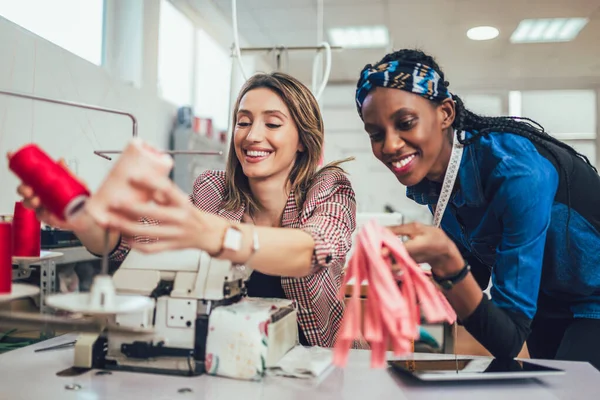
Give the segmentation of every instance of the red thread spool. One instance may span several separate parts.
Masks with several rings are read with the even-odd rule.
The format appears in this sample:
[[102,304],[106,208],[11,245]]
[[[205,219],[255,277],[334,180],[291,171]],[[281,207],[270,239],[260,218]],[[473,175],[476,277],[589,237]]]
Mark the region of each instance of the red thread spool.
[[0,222],[0,294],[11,293],[12,287],[12,225],[8,222]]
[[42,204],[52,213],[63,220],[67,220],[82,207],[86,199],[90,194],[87,188],[74,178],[67,169],[53,160],[35,144],[28,144],[15,153],[9,161],[9,168],[27,185],[31,187],[40,199]]
[[15,206],[12,231],[13,236],[13,256],[22,257],[39,257],[41,246],[41,223],[37,218],[34,210],[26,209],[22,202],[16,202]]

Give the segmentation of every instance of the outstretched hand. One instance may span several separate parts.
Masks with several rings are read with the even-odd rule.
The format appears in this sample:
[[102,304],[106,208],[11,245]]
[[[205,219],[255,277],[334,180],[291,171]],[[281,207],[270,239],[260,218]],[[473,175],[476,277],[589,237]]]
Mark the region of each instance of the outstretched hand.
[[[129,236],[142,236],[159,240],[148,243],[134,242],[131,247],[143,252],[150,253],[171,250],[194,248],[204,250],[210,253],[216,253],[221,249],[222,237],[227,225],[226,221],[217,216],[200,211],[190,202],[189,197],[168,178],[144,178],[132,178],[129,183],[136,187],[153,193],[153,202],[136,204],[122,202],[109,204],[111,216],[108,224],[110,228]],[[141,224],[139,220],[145,220],[152,223]]]
[[404,243],[405,248],[412,258],[418,263],[428,263],[432,268],[432,272],[440,277],[453,275],[461,270],[464,265],[464,261],[457,247],[447,235],[439,228],[418,223],[403,224],[405,225],[391,226],[387,227],[397,236],[404,236],[408,238]]

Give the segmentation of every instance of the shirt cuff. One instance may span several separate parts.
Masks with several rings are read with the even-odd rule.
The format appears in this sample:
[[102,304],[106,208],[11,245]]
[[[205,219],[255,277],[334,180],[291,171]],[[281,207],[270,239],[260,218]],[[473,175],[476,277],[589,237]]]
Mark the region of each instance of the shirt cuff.
[[[109,260],[114,261],[123,261],[129,252],[130,248],[129,241],[120,236],[118,241],[116,245],[109,253]],[[94,253],[88,250],[91,254],[101,259],[103,255]]]
[[311,265],[311,272],[313,273],[322,268],[326,268],[330,266],[334,260],[334,246],[327,238],[324,231],[316,227],[303,228],[306,233],[310,234],[314,242],[314,247]]

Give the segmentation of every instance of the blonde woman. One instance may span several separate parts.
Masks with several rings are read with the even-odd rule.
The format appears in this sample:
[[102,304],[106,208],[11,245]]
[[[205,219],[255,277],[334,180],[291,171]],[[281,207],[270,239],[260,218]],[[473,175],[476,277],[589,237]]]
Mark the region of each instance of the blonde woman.
[[[338,297],[346,255],[350,248],[356,213],[355,194],[342,169],[334,163],[320,169],[318,165],[322,152],[324,136],[323,122],[318,104],[309,89],[293,77],[280,73],[254,75],[245,83],[234,106],[232,139],[225,171],[207,171],[197,178],[191,196],[186,195],[168,179],[134,182],[155,191],[162,200],[159,204],[115,204],[114,210],[118,216],[109,224],[124,237],[114,234],[111,238],[113,260],[123,260],[131,247],[148,252],[198,247],[212,255],[250,266],[254,271],[248,283],[249,296],[289,298],[297,303],[300,340],[303,345],[333,347],[339,330],[345,305]],[[102,252],[102,230],[90,220],[86,227],[71,227],[90,251],[98,255]],[[29,206],[38,209],[41,217],[50,223],[57,222],[42,209],[39,200],[28,187],[20,186],[19,191]],[[160,224],[139,223],[139,219],[160,221]]]

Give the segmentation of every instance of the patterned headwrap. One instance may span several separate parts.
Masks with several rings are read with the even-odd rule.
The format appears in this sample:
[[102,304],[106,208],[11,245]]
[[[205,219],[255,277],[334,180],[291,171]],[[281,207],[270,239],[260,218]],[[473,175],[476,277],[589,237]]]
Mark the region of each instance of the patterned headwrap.
[[357,84],[356,97],[358,112],[362,119],[362,105],[369,92],[375,87],[383,87],[400,89],[417,94],[433,101],[440,102],[445,99],[452,97],[440,75],[432,68],[426,65],[419,63],[413,63],[405,61],[391,61],[391,62],[380,64],[374,67],[369,65],[362,71],[361,76]]

